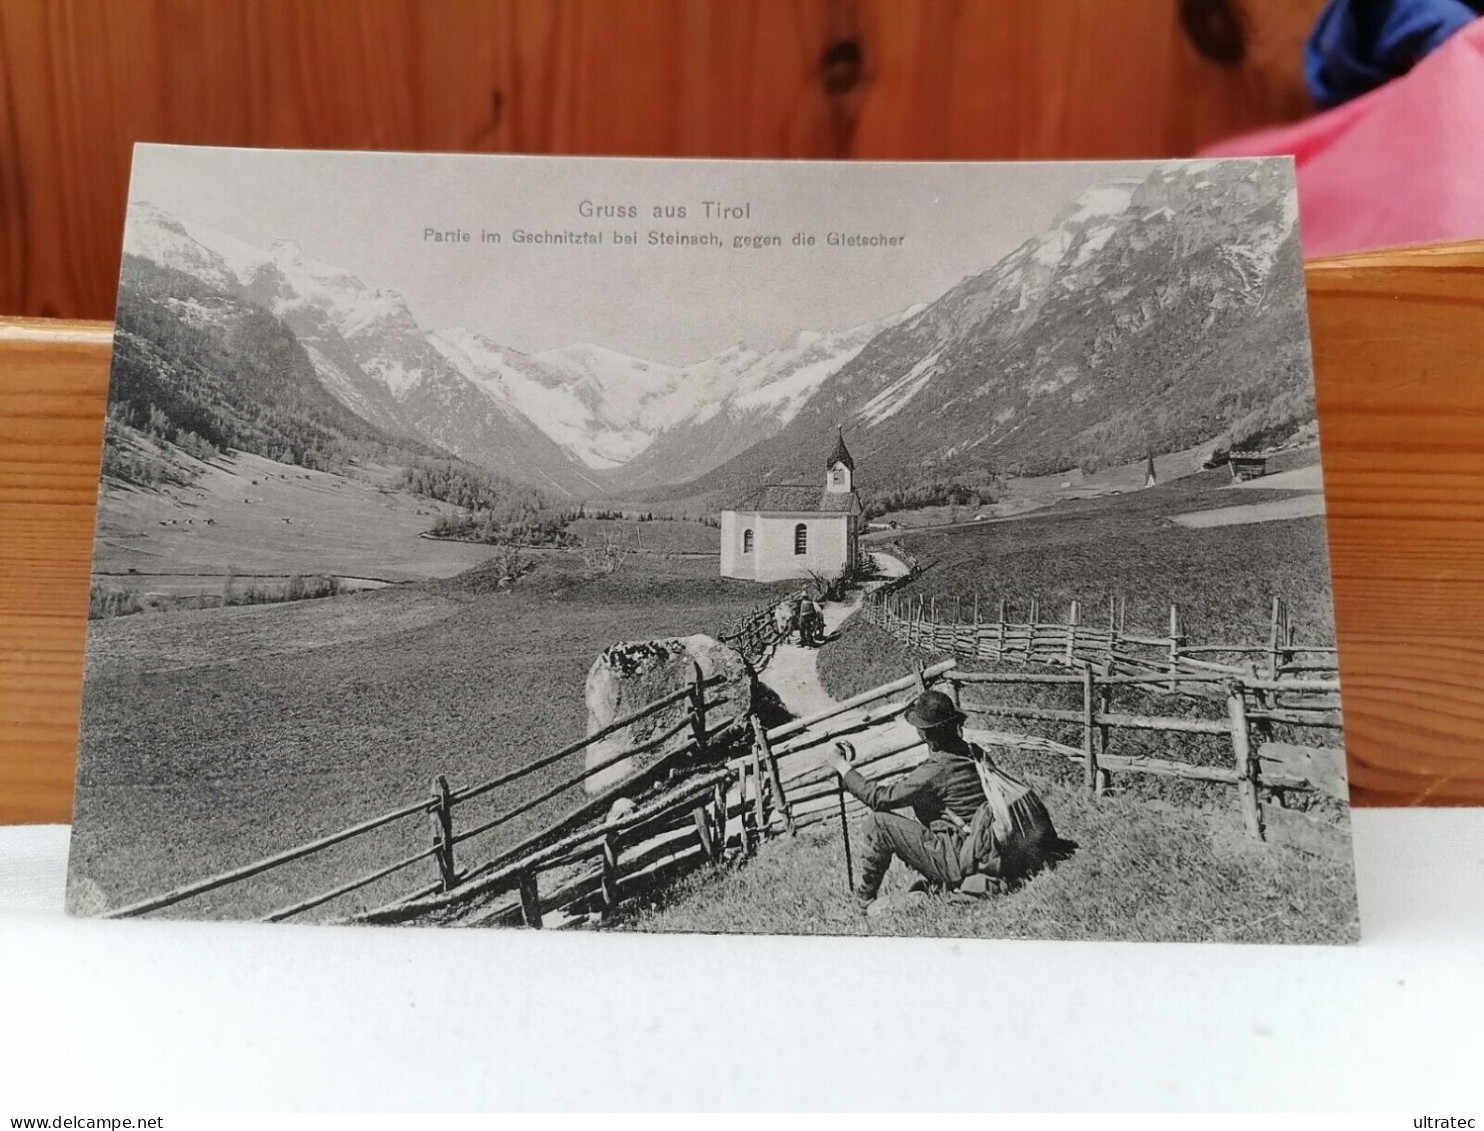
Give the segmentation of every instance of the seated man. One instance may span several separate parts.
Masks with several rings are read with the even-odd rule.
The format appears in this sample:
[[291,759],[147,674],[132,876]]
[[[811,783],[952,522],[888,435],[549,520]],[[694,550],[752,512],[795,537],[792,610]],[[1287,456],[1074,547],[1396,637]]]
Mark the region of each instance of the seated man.
[[[967,876],[990,877],[971,886],[980,891],[999,889],[1042,868],[1059,842],[1044,806],[1031,788],[994,769],[983,750],[965,740],[961,731],[965,717],[946,694],[930,690],[919,695],[904,716],[929,748],[929,756],[908,774],[889,784],[872,783],[851,766],[849,744],[831,762],[846,788],[872,810],[864,823],[865,843],[856,898],[863,906],[873,902],[893,858],[899,858],[937,888],[957,889]],[[979,764],[983,763],[993,779],[1005,782],[1013,798],[1007,806],[1005,792],[996,787],[996,798],[987,797]],[[910,806],[913,816],[890,811]]]

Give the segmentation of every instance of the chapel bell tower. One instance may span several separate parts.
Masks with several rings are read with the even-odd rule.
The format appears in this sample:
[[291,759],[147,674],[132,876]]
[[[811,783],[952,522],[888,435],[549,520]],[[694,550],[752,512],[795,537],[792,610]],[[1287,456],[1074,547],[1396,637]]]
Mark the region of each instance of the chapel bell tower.
[[837,441],[826,462],[826,476],[825,489],[827,493],[850,493],[853,489],[853,481],[854,461],[844,443],[842,426],[837,437]]

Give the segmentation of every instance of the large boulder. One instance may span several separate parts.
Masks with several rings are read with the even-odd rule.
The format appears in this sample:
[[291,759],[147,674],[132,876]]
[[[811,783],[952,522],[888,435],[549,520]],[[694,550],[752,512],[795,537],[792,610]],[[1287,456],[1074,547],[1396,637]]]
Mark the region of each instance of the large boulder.
[[[586,680],[585,699],[588,711],[587,734],[595,734],[616,720],[632,714],[690,683],[697,664],[704,678],[720,676],[723,682],[706,690],[708,728],[752,709],[752,676],[741,653],[711,637],[699,634],[686,637],[618,643],[604,650],[591,667]],[[594,795],[686,744],[693,737],[686,727],[660,747],[637,758],[617,758],[624,750],[642,744],[679,723],[689,710],[688,700],[680,700],[586,747],[585,763],[588,770],[615,758],[612,764],[586,780],[585,790]]]

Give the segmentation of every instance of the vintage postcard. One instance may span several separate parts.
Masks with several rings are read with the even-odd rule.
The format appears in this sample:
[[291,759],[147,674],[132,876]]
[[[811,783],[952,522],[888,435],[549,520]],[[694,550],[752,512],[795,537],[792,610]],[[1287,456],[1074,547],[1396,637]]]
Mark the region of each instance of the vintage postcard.
[[75,914],[414,925],[1138,940],[1351,942],[1357,923],[1323,492],[1292,167],[1286,160],[1041,164],[818,164],[261,151],[141,146],[131,182],[100,487],[69,903]]

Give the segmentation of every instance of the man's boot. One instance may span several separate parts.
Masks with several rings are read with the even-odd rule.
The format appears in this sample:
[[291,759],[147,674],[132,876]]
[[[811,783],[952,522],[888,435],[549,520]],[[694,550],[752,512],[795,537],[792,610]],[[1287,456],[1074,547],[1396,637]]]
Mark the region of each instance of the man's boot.
[[978,873],[964,877],[955,893],[959,901],[978,900],[1005,893],[1008,889],[1001,879]]

